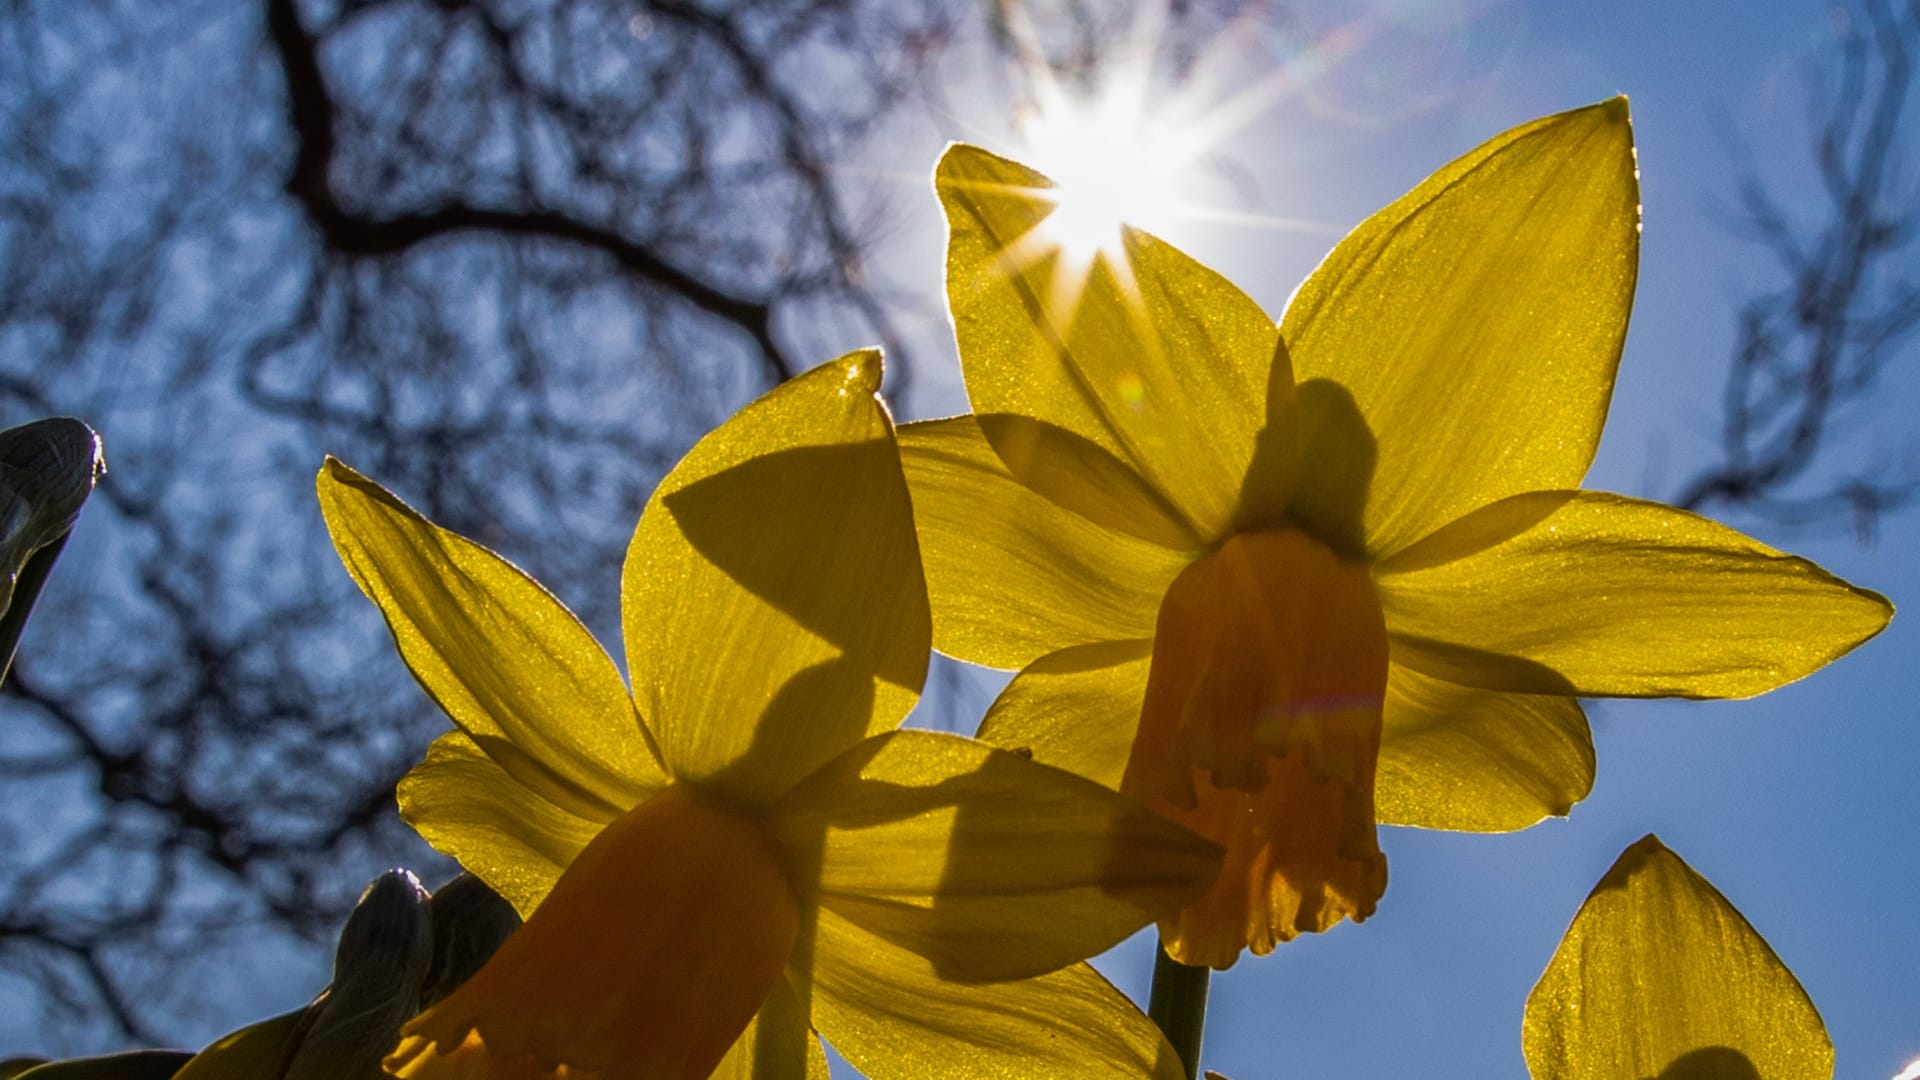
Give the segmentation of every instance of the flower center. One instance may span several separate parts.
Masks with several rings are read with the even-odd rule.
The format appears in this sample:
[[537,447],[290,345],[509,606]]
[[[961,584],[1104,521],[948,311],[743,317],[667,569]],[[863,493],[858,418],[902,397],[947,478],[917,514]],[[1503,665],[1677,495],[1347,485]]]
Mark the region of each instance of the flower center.
[[798,928],[799,906],[774,846],[758,822],[676,783],[608,825],[576,856],[529,919],[467,984],[409,1024],[387,1066],[403,1077],[456,1077],[472,1059],[484,1056],[516,1076],[652,1080],[708,1077],[765,1000],[789,957]]
[[1177,577],[1162,600],[1142,715],[1121,789],[1228,848],[1226,867],[1213,890],[1161,930],[1175,959],[1226,968],[1245,946],[1263,954],[1298,932],[1324,930],[1345,917],[1365,919],[1385,886],[1385,864],[1374,838],[1373,789],[1387,671],[1387,641],[1383,614],[1368,572],[1296,528],[1235,535]]

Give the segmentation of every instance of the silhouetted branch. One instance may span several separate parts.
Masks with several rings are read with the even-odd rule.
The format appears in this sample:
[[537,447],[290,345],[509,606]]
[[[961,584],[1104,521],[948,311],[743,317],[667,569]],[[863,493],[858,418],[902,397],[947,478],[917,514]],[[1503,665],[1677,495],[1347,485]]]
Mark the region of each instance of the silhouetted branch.
[[1741,228],[1772,255],[1783,283],[1742,305],[1723,403],[1721,459],[1682,482],[1673,501],[1688,508],[1737,507],[1786,524],[1807,524],[1847,514],[1864,536],[1880,514],[1910,504],[1920,493],[1920,470],[1876,459],[1855,474],[1831,479],[1827,468],[1847,408],[1868,400],[1901,359],[1920,320],[1920,283],[1908,268],[1920,230],[1920,208],[1911,185],[1898,182],[1904,117],[1913,93],[1912,49],[1920,40],[1920,4],[1893,9],[1883,0],[1867,0],[1841,31],[1829,94],[1814,97],[1811,153],[1826,205],[1813,226],[1799,225],[1750,166],[1740,186]]
[[[509,238],[544,239],[577,245],[609,255],[625,271],[744,331],[760,351],[773,382],[796,375],[799,366],[785,357],[772,335],[770,301],[733,296],[674,266],[646,246],[604,228],[552,210],[535,208],[501,209],[450,202],[422,211],[377,220],[347,211],[333,195],[330,179],[335,145],[335,109],[311,39],[302,26],[294,0],[268,0],[267,21],[271,42],[285,70],[289,118],[298,149],[285,189],[299,201],[331,250],[343,255],[392,256],[432,240],[459,233],[490,233]],[[804,176],[812,171],[812,157],[803,135],[789,137],[786,145]],[[767,86],[754,65],[754,90],[767,96],[797,127],[788,102]],[[505,32],[482,16],[494,42],[509,53],[513,45]],[[735,46],[732,51],[744,63],[754,63]]]
[[48,1050],[157,1040],[194,1010],[253,1006],[213,995],[241,945],[313,958],[378,868],[404,862],[434,878],[450,871],[393,814],[393,784],[447,723],[399,664],[380,619],[341,570],[314,505],[312,479],[323,452],[345,456],[440,521],[520,561],[613,641],[621,559],[638,511],[660,474],[695,439],[761,389],[835,349],[883,341],[896,390],[910,367],[866,259],[874,235],[857,160],[892,111],[910,101],[958,27],[984,9],[925,0],[263,0],[259,4],[74,2],[16,5],[0,30],[0,425],[45,415],[83,415],[103,433],[114,460],[39,602],[0,705],[0,970],[35,987]]

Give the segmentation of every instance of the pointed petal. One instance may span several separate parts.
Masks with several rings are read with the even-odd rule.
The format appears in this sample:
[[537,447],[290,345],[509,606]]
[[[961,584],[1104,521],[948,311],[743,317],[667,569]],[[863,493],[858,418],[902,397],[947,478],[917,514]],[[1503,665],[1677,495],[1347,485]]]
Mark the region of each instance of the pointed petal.
[[1616,1077],[1764,1077],[1831,1078],[1834,1070],[1832,1045],[1812,1001],[1769,946],[1715,888],[1650,834],[1627,849],[1586,900],[1527,1002],[1523,1034],[1524,1053],[1534,1080],[1599,1080]]
[[1085,643],[1151,635],[1162,590],[1193,556],[1107,529],[1016,482],[981,433],[976,417],[965,416],[902,426],[900,444],[933,610],[933,645],[943,652],[970,662],[1005,668],[1020,668],[1047,652]]
[[1042,657],[1020,672],[996,699],[980,725],[977,737],[983,742],[1030,755],[1033,760],[1067,770],[1117,791],[1131,753],[1150,670],[1152,640],[1107,642],[1065,649]]
[[[1074,272],[1048,243],[1041,223],[1052,208],[1051,182],[1026,168],[971,146],[955,145],[943,156],[934,179],[950,225],[946,285],[970,398],[977,413],[1024,417],[1092,443],[1123,463],[1149,493],[1137,518],[1168,546],[1198,546],[1223,534],[1240,513],[1243,483],[1258,493],[1257,510],[1283,505],[1295,471],[1292,377],[1272,321],[1230,282],[1149,234],[1128,229],[1124,256],[1097,258],[1078,290],[1065,278]],[[1004,433],[986,432],[1016,477],[1050,494],[1044,467],[1035,466],[1017,431]],[[1171,524],[1188,542],[1170,541],[1162,530]]]
[[400,779],[397,795],[401,816],[435,849],[453,858],[512,903],[523,917],[532,913],[573,858],[612,818],[587,817],[541,796],[462,732],[442,734],[430,747],[424,760]]
[[1457,683],[1497,690],[1600,696],[1745,697],[1803,678],[1880,631],[1891,617],[1892,607],[1879,595],[1850,586],[1808,561],[1776,551],[1728,528],[1671,507],[1601,492],[1532,492],[1486,507],[1448,526],[1375,569],[1398,663]]
[[470,980],[407,1024],[385,1067],[401,1077],[458,1078],[480,1061],[517,1076],[535,1064],[564,1076],[586,1074],[601,1080],[706,1080],[781,980],[798,933],[800,908],[777,851],[759,821],[675,783],[607,827],[576,857],[542,904]]
[[635,698],[653,721],[667,765],[677,778],[708,781],[737,798],[761,803],[866,735],[896,726],[918,697],[929,657],[929,615],[910,508],[890,419],[876,396],[881,376],[879,353],[868,350],[823,365],[771,391],[700,441],[661,484],[644,510],[629,549],[622,583],[625,634]]
[[[1299,380],[1324,378],[1344,386],[1378,445],[1363,527],[1368,552],[1384,556],[1466,512],[1521,490],[1577,486],[1590,464],[1606,414],[1633,293],[1638,257],[1637,175],[1625,100],[1621,98],[1516,127],[1449,165],[1364,223],[1338,245],[1293,298],[1281,325]],[[1310,469],[1296,498],[1296,512],[1319,532],[1348,511],[1349,491],[1320,483],[1321,471]]]
[[1588,723],[1578,701],[1571,697],[1506,693],[1462,687],[1394,664],[1390,669],[1376,788],[1376,807],[1381,823],[1425,828],[1499,833],[1525,828],[1548,816],[1563,816],[1591,790],[1596,764]]
[[1210,885],[1219,867],[1220,849],[1129,799],[1087,780],[965,738],[931,731],[903,730],[871,739],[807,778],[777,805],[777,834],[794,863],[816,866],[819,903],[855,923],[930,960],[942,977],[971,982],[1025,978],[1101,953],[1160,915],[1170,915]]
[[809,1026],[807,1016],[788,977],[783,976],[776,983],[753,1020],[741,1034],[708,1080],[829,1080],[829,1066],[821,1043]]
[[1080,963],[1034,979],[974,986],[941,979],[927,960],[825,909],[815,928],[812,1011],[815,1025],[831,1045],[865,1075],[880,1080],[972,1080],[991,1076],[1060,1078],[1064,1080],[1178,1080],[1185,1075],[1174,1052],[1150,1021],[1087,965]]
[[380,609],[406,663],[422,686],[454,721],[475,739],[511,742],[531,768],[547,775],[544,787],[565,789],[576,801],[597,804],[616,813],[667,782],[615,665],[585,627],[538,583],[486,548],[432,524],[386,490],[330,457],[316,481],[319,500],[338,554],[360,588]]

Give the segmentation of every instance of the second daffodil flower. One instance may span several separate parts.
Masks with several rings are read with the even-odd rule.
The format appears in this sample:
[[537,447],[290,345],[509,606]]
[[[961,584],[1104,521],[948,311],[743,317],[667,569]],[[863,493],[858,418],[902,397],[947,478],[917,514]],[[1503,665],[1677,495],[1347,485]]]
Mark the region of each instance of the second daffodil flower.
[[632,696],[611,659],[559,601],[497,555],[433,524],[336,460],[319,477],[320,500],[342,561],[385,616],[407,665],[457,725],[399,785],[401,813],[420,833],[512,900],[528,921],[471,980],[407,1025],[387,1067],[404,1077],[707,1078],[825,1077],[818,1032],[871,1077],[1178,1076],[1178,1064],[1147,1020],[1080,961],[1200,893],[1218,870],[1220,849],[1092,782],[953,735],[895,729],[917,697],[929,655],[927,601],[892,424],[878,399],[879,355],[856,352],[775,389],[700,442],[660,485],[640,518],[624,568],[621,603]]
[[1624,98],[1518,126],[1447,166],[1346,237],[1296,293],[1278,326],[1231,283],[1152,236],[1134,230],[1089,269],[1063,268],[1045,240],[1056,189],[1041,175],[968,145],[950,148],[935,175],[950,226],[947,289],[973,415],[902,427],[901,438],[932,598],[935,648],[965,660],[1019,670],[979,733],[1135,795],[1228,848],[1226,868],[1212,892],[1160,926],[1174,959],[1224,969],[1241,953],[1371,914],[1387,880],[1375,822],[1498,832],[1564,813],[1589,790],[1595,763],[1579,696],[1743,697],[1804,676],[1879,631],[1892,611],[1882,598],[1701,517],[1656,503],[1579,489],[1600,437],[1631,308],[1638,254],[1638,178]]

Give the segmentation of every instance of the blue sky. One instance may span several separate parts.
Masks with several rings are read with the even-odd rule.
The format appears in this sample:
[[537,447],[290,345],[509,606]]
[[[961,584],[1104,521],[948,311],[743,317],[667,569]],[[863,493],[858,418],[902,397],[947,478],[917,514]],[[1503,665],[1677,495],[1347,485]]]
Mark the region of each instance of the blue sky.
[[[1892,1077],[1920,1054],[1920,806],[1912,796],[1920,767],[1915,701],[1920,634],[1907,614],[1879,637],[1817,675],[1757,700],[1725,703],[1601,702],[1590,707],[1600,767],[1593,795],[1570,816],[1506,837],[1386,830],[1392,884],[1375,917],[1246,961],[1215,979],[1204,1064],[1233,1078],[1525,1077],[1519,1034],[1524,1000],[1586,894],[1627,844],[1653,831],[1737,905],[1798,976],[1827,1021],[1840,1077]],[[1354,2],[1283,5],[1306,35],[1346,30],[1351,43],[1337,59],[1296,54],[1298,88],[1276,101],[1223,148],[1250,182],[1250,211],[1311,224],[1302,230],[1196,226],[1173,237],[1191,253],[1226,273],[1277,316],[1291,291],[1339,234],[1446,162],[1508,126],[1625,92],[1632,100],[1645,221],[1638,297],[1606,437],[1587,486],[1660,498],[1710,453],[1737,300],[1773,282],[1761,251],[1733,235],[1713,210],[1731,206],[1738,171],[1721,133],[1738,129],[1790,208],[1816,214],[1805,161],[1807,63],[1830,52],[1834,22],[1823,4]],[[908,139],[886,142],[881,172],[918,176],[887,194],[902,220],[891,265],[918,291],[938,290],[940,221],[924,177],[945,138],[1016,150],[975,74],[961,73],[940,120]],[[1868,546],[1838,528],[1795,532],[1732,516],[1728,522],[1902,603],[1920,593],[1920,513],[1886,518]],[[1844,421],[1858,436],[1842,453],[1913,453],[1911,376]],[[900,405],[907,418],[953,412],[965,407],[952,359],[928,357]],[[1143,1000],[1151,953],[1149,932],[1100,962],[1121,987]],[[936,351],[941,328],[932,322],[922,329]]]

